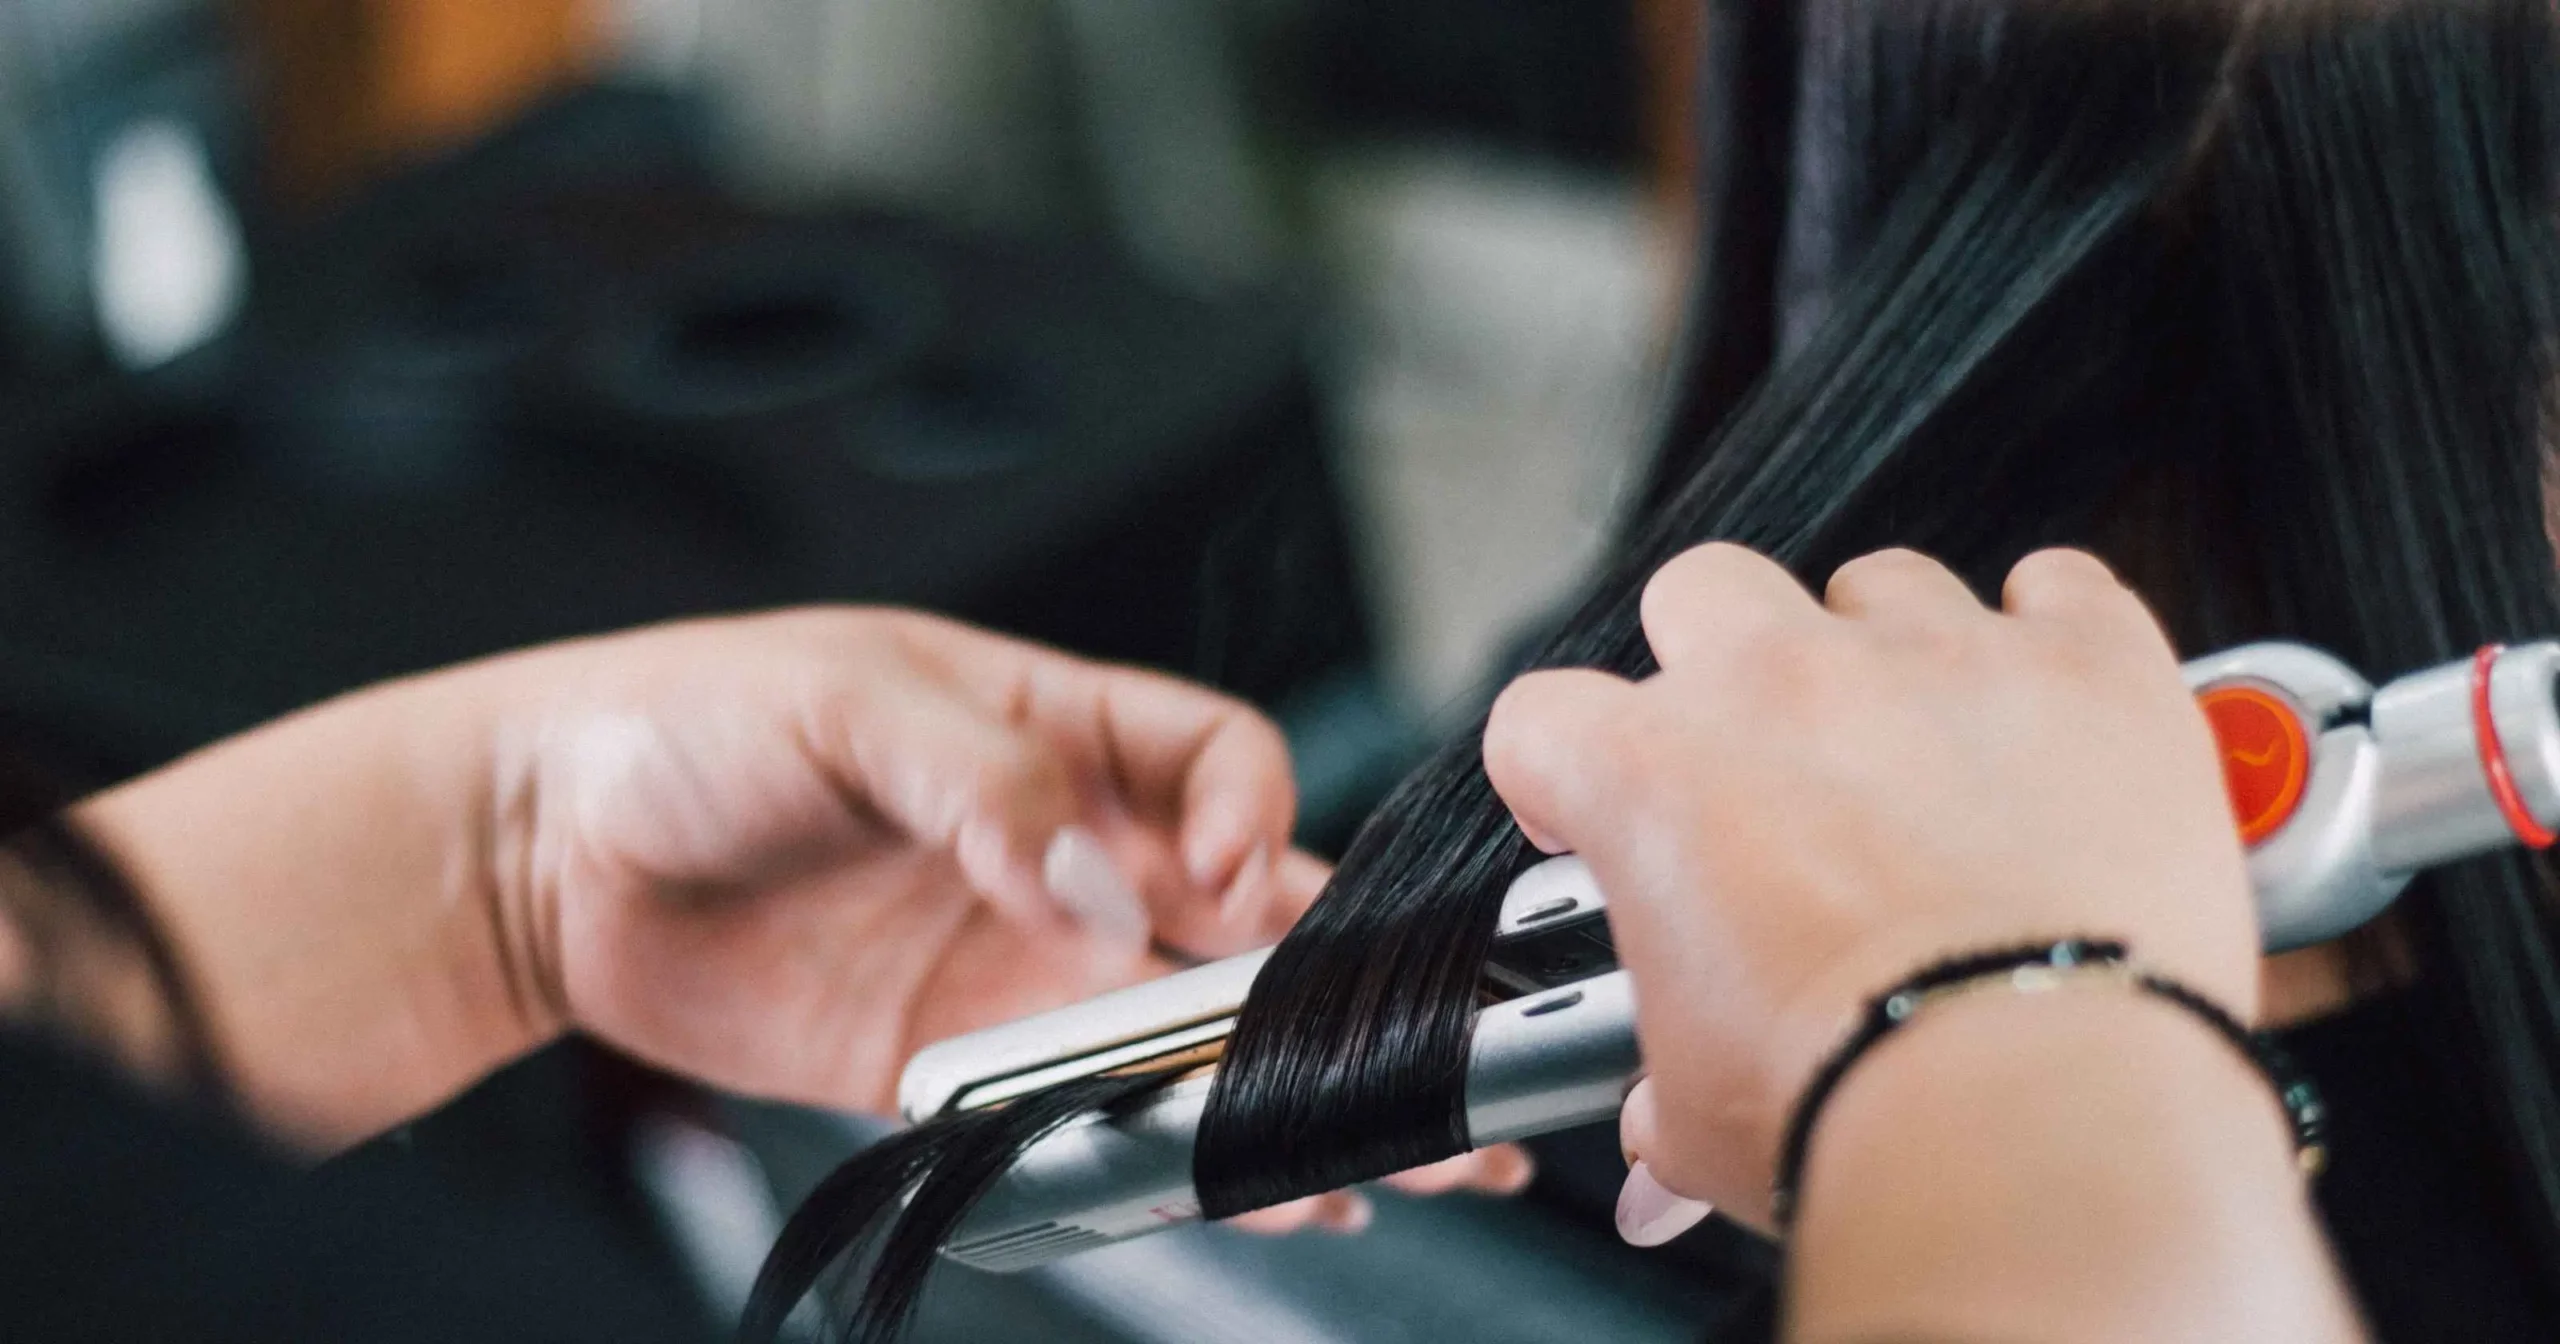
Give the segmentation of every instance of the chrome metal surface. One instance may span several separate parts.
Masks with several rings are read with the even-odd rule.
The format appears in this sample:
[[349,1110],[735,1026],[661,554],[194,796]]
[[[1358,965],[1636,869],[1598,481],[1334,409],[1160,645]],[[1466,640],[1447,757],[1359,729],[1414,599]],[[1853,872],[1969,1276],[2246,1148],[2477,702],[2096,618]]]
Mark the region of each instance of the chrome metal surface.
[[2410,675],[2384,688],[2374,699],[2371,714],[2372,732],[2384,756],[2384,774],[2371,817],[2375,860],[2389,870],[2404,871],[2513,842],[2513,838],[2489,791],[2477,742],[2471,698],[2472,668],[2467,661]]
[[[2472,666],[2467,660],[2400,679],[2375,695],[2370,722],[2384,763],[2370,821],[2374,861],[2387,871],[2406,872],[2512,846],[2518,841],[2488,787],[2472,705]],[[2490,677],[2491,717],[2512,777],[2530,812],[2547,825],[2560,818],[2560,706],[2554,703],[2554,682],[2560,678],[2560,644],[2538,643],[2509,649],[2497,660]]]
[[1635,1032],[1635,1002],[1630,976],[1621,970],[1558,991],[1495,1005],[1478,1013],[1465,1094],[1470,1136],[1478,1147],[1515,1140],[1614,1117],[1642,1067]]
[[2276,690],[2304,710],[2306,731],[2316,737],[2341,712],[2364,704],[2373,693],[2370,683],[2358,672],[2330,654],[2302,645],[2286,643],[2257,643],[2200,658],[2184,665],[2182,671],[2187,686],[2196,692],[2217,684],[2248,682]]
[[2406,885],[2408,875],[2379,867],[2372,857],[2373,832],[2369,822],[2383,761],[2363,726],[2349,724],[2320,735],[2311,746],[2312,762],[2305,794],[2293,818],[2247,855],[2263,945],[2270,953],[2290,950],[2328,940],[2362,925],[2386,909]]
[[1200,1212],[1190,1173],[1194,1138],[1212,1080],[1202,1077],[1183,1081],[1117,1121],[1091,1116],[1075,1121],[1032,1146],[976,1206],[944,1253],[954,1259],[993,1272],[1015,1272],[1073,1252],[1197,1220]]
[[2271,951],[2288,950],[2327,940],[2364,924],[2388,907],[2406,886],[2407,876],[2375,862],[2372,807],[2384,764],[2370,732],[2351,715],[2374,697],[2368,680],[2331,655],[2299,645],[2261,642],[2190,662],[2183,670],[2188,687],[2200,693],[2215,686],[2249,685],[2275,694],[2297,712],[2311,747],[2306,788],[2291,818],[2248,853],[2248,866],[2264,945]]
[[1578,918],[1605,911],[1607,903],[1584,861],[1577,856],[1565,856],[1546,860],[1518,875],[1502,902],[1495,935],[1498,939],[1518,935],[1568,914]]
[[[1010,1273],[1072,1253],[1198,1219],[1199,1207],[1191,1179],[1192,1148],[1211,1079],[1189,1079],[1120,1120],[1080,1119],[1033,1146],[974,1209],[945,1253],[979,1269]],[[1478,1016],[1465,1094],[1469,1128],[1479,1147],[1611,1118],[1640,1070],[1632,987],[1625,972],[1613,972],[1562,991],[1491,1006]]]
[[1607,920],[1607,903],[1583,860],[1568,856],[1545,860],[1516,877],[1498,914],[1496,933],[1481,974],[1498,998],[1536,994],[1616,970],[1618,964]]
[[2560,820],[2560,696],[2555,696],[2555,685],[2560,685],[2560,642],[2541,642],[2509,648],[2499,659],[2491,680],[2492,714],[2511,775],[2530,812],[2546,826]]
[[1019,1021],[937,1043],[918,1052],[900,1077],[900,1113],[913,1124],[957,1107],[989,1104],[1065,1078],[1091,1076],[1225,1034],[1223,1029],[1199,1031],[1234,1015],[1270,952],[1265,950],[1217,962]]

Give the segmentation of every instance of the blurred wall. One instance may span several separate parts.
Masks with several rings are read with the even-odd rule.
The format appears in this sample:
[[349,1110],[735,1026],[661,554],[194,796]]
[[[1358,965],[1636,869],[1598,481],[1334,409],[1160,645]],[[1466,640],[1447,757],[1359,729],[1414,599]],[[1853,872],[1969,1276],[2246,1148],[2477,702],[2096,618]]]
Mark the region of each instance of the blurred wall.
[[1027,220],[1064,214],[1071,200],[1073,130],[1048,0],[701,0],[704,76],[730,127],[737,168],[767,195],[787,198],[860,196],[966,217]]
[[204,7],[205,0],[10,0],[8,7],[18,8],[25,29],[43,33],[47,41],[57,44],[63,54],[75,55],[143,26]]
[[1347,437],[1346,481],[1358,511],[1388,670],[1397,689],[1422,711],[1472,710],[1513,642],[1538,630],[1599,555],[1653,432],[1665,304],[1676,274],[1676,236],[1639,183],[1440,147],[1389,147],[1334,157],[1313,192],[1325,233],[1339,330],[1331,367]]
[[133,195],[123,189],[146,177],[147,193],[165,197],[168,174],[151,171],[183,159],[200,197],[218,166],[236,162],[238,90],[220,50],[215,7],[201,0],[0,0],[0,379],[25,369],[61,370],[85,359],[95,320],[97,243],[115,203]]

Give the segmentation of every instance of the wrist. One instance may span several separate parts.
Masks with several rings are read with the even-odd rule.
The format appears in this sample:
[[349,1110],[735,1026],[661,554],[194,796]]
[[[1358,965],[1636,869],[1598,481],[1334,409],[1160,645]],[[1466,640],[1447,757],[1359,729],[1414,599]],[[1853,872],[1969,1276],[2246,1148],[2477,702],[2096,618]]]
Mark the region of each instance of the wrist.
[[[386,864],[376,874],[396,903],[432,903],[432,918],[422,920],[417,971],[431,1002],[448,1005],[457,1068],[470,1068],[466,1081],[557,1039],[569,1027],[556,986],[556,925],[537,916],[541,906],[528,898],[516,838],[529,833],[533,800],[509,793],[503,745],[507,731],[530,713],[529,679],[517,673],[518,658],[506,658],[437,673],[370,693],[380,700],[355,707],[400,722],[381,731],[390,739],[388,797],[417,799],[420,830],[416,843],[433,868],[409,862]],[[369,806],[350,813],[370,819],[379,815]]]
[[1873,1047],[1844,1077],[1813,1124],[1807,1159],[1806,1201],[1816,1199],[1822,1171],[1853,1153],[1889,1157],[1904,1144],[1922,1142],[1949,1118],[1985,1118],[2004,1126],[2026,1123],[2000,1117],[2067,1117],[2074,1121],[2073,1147],[2100,1161],[2110,1147],[2130,1146],[2148,1152],[2150,1135],[2128,1131],[2124,1119],[2137,1111],[2233,1119],[2289,1173],[2299,1173],[2283,1108],[2247,1058],[2186,1010],[2126,987],[2095,985],[2032,994],[1989,991],[1960,993],[1932,1005]]
[[[2094,989],[2033,995],[1979,994],[1946,1001],[1883,1041],[1844,1079],[1814,1128],[1795,1237],[1794,1296],[1805,1308],[1797,1337],[1810,1340],[1891,1335],[2094,1339],[2333,1337],[2300,1328],[2338,1320],[2334,1305],[2299,1290],[2334,1288],[2282,1108],[2246,1057],[2185,1009],[2144,994]],[[2232,1321],[2291,1323],[2235,1331]]]
[[250,1111],[290,1138],[324,1149],[351,1142],[427,1110],[558,1031],[511,997],[501,895],[489,864],[489,687],[468,671],[390,684],[330,702],[206,750],[79,805],[73,818],[107,850],[176,951],[237,1094]]
[[2180,1010],[2248,1061],[2284,1106],[2304,1170],[2316,1172],[2324,1157],[2324,1115],[2314,1086],[2301,1077],[2279,1047],[2243,1026],[2226,1008],[2184,984],[2134,965],[2122,943],[2109,940],[2069,939],[1988,949],[1940,960],[1910,975],[1870,1002],[1853,1030],[1831,1050],[1796,1097],[1779,1153],[1773,1196],[1774,1213],[1783,1227],[1802,1174],[1810,1132],[1840,1082],[1883,1042],[1917,1021],[1960,1001],[1987,996],[2049,995],[2079,991],[2138,995]]

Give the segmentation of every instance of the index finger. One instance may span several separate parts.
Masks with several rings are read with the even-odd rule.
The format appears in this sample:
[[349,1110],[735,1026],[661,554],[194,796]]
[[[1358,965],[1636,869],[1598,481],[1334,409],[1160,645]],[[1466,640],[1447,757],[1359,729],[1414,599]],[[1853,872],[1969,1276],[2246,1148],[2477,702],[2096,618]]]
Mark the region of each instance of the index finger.
[[[959,626],[944,625],[948,670],[977,696],[1054,742],[1076,767],[1108,786],[1138,817],[1171,823],[1179,863],[1191,884],[1202,893],[1225,893],[1241,879],[1264,875],[1286,850],[1297,813],[1297,793],[1286,741],[1271,720],[1240,700],[1169,675],[1093,660]],[[1258,878],[1238,890],[1248,900],[1270,884]]]
[[1482,753],[1488,780],[1520,826],[1543,850],[1579,850],[1590,837],[1590,819],[1608,814],[1614,764],[1627,755],[1615,745],[1623,729],[1625,698],[1635,693],[1632,683],[1591,668],[1533,672],[1514,681],[1497,699],[1483,734]]

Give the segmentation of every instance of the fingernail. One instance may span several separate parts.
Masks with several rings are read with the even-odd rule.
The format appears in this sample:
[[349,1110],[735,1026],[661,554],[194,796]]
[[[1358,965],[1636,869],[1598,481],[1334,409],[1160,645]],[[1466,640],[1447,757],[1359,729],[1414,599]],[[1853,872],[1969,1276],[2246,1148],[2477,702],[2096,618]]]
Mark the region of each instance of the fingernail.
[[1093,935],[1114,947],[1145,946],[1152,940],[1151,921],[1143,901],[1097,836],[1082,826],[1068,826],[1057,832],[1043,860],[1043,878],[1053,898]]
[[1231,922],[1250,907],[1271,882],[1272,866],[1269,848],[1267,844],[1257,846],[1243,863],[1221,900],[1220,915],[1222,921]]
[[1616,1205],[1615,1222],[1620,1236],[1627,1244],[1641,1248],[1656,1247],[1669,1242],[1702,1222],[1712,1211],[1712,1205],[1678,1196],[1661,1185],[1652,1175],[1647,1165],[1640,1161],[1631,1168]]

